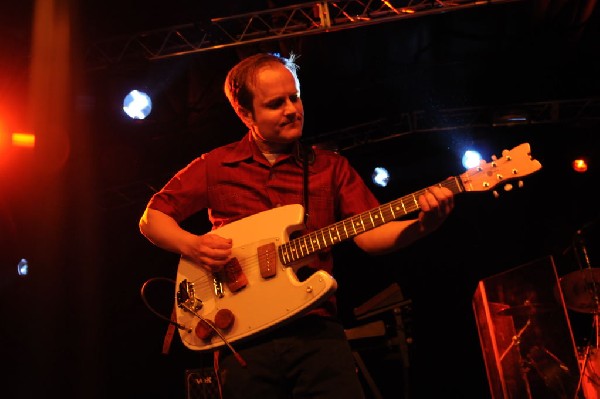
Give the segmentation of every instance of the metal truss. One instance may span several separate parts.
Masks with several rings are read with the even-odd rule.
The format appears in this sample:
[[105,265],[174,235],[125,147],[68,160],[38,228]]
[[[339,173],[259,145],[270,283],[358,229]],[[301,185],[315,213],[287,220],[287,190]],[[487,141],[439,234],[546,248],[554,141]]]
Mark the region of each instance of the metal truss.
[[484,128],[489,129],[523,125],[546,125],[562,123],[585,126],[590,123],[595,124],[600,123],[600,98],[586,98],[580,99],[514,104],[503,106],[488,106],[446,109],[431,111],[418,111],[401,113],[395,119],[381,119],[344,129],[315,136],[309,140],[312,145],[321,145],[341,151],[345,151],[362,146],[417,133],[437,132]]
[[136,33],[128,36],[111,38],[94,43],[86,55],[86,64],[91,70],[104,68],[127,61],[156,60],[219,49],[246,44],[342,30],[427,15],[459,10],[467,8],[488,6],[492,4],[509,3],[524,0],[353,0],[325,0],[213,19],[207,22],[192,23],[161,29]]
[[[343,152],[355,148],[413,134],[421,133],[451,131],[461,129],[476,129],[480,128],[493,129],[518,125],[567,124],[571,126],[597,126],[600,121],[600,98],[585,98],[569,100],[536,102],[510,105],[445,109],[433,111],[418,111],[402,113],[393,119],[381,119],[318,135],[306,140],[310,144],[325,147]],[[146,202],[176,171],[169,171],[164,174],[153,178],[106,189],[99,205],[106,210],[124,208]]]

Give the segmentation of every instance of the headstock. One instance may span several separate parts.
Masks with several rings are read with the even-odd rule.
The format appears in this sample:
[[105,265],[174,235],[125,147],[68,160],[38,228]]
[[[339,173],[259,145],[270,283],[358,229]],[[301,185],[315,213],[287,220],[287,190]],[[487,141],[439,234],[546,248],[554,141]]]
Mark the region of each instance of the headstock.
[[[493,189],[499,184],[503,184],[506,191],[511,190],[513,186],[509,182],[531,174],[541,169],[541,163],[531,157],[531,152],[529,143],[524,143],[515,147],[511,150],[503,150],[501,159],[494,156],[490,162],[482,160],[479,166],[468,169],[466,172],[460,175],[465,191],[487,191]],[[522,187],[522,181],[518,180],[518,186]]]

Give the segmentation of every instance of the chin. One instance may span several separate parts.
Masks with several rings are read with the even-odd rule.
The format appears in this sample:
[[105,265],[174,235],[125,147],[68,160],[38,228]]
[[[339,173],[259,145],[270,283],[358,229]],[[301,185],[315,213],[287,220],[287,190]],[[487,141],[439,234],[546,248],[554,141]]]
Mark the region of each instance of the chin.
[[292,129],[283,129],[280,133],[280,137],[285,140],[288,141],[292,141],[298,139],[302,137],[302,129],[300,128],[294,128]]

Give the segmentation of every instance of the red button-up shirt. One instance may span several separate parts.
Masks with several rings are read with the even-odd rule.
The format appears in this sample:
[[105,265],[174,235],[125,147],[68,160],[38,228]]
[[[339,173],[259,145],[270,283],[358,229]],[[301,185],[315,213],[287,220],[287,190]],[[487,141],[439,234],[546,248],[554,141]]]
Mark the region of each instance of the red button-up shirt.
[[[242,218],[283,205],[294,204],[304,204],[303,197],[304,190],[303,165],[293,155],[281,154],[272,166],[262,154],[248,133],[242,140],[215,149],[194,160],[177,174],[158,192],[150,200],[149,207],[169,215],[179,222],[206,208],[214,230]],[[335,152],[321,149],[315,149],[315,160],[309,165],[308,174],[308,217],[304,233],[320,229],[338,221],[379,206],[378,201],[346,158]],[[329,250],[324,250],[309,267],[324,270],[331,274],[333,270],[333,261]],[[256,239],[261,239],[260,229],[256,229]]]

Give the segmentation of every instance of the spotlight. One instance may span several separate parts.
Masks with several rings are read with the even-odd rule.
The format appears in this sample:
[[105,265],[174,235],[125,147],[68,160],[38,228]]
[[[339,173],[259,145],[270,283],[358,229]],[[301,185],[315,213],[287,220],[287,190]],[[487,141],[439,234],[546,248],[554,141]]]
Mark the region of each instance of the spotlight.
[[28,274],[28,262],[27,260],[23,258],[18,263],[17,267],[17,271],[18,275],[23,276],[29,275]]
[[473,150],[466,150],[462,158],[462,164],[465,169],[469,169],[473,167],[475,167],[479,165],[482,158],[481,154],[477,151]]
[[579,159],[575,159],[572,163],[572,167],[575,172],[581,173],[585,173],[588,169],[588,163],[586,159],[584,158],[577,158]]
[[126,114],[133,119],[145,119],[150,113],[152,109],[152,102],[150,97],[147,93],[137,90],[133,90],[127,94],[123,102],[123,109]]
[[387,169],[383,167],[375,167],[372,175],[372,179],[373,183],[381,187],[386,187],[389,181],[390,175]]

